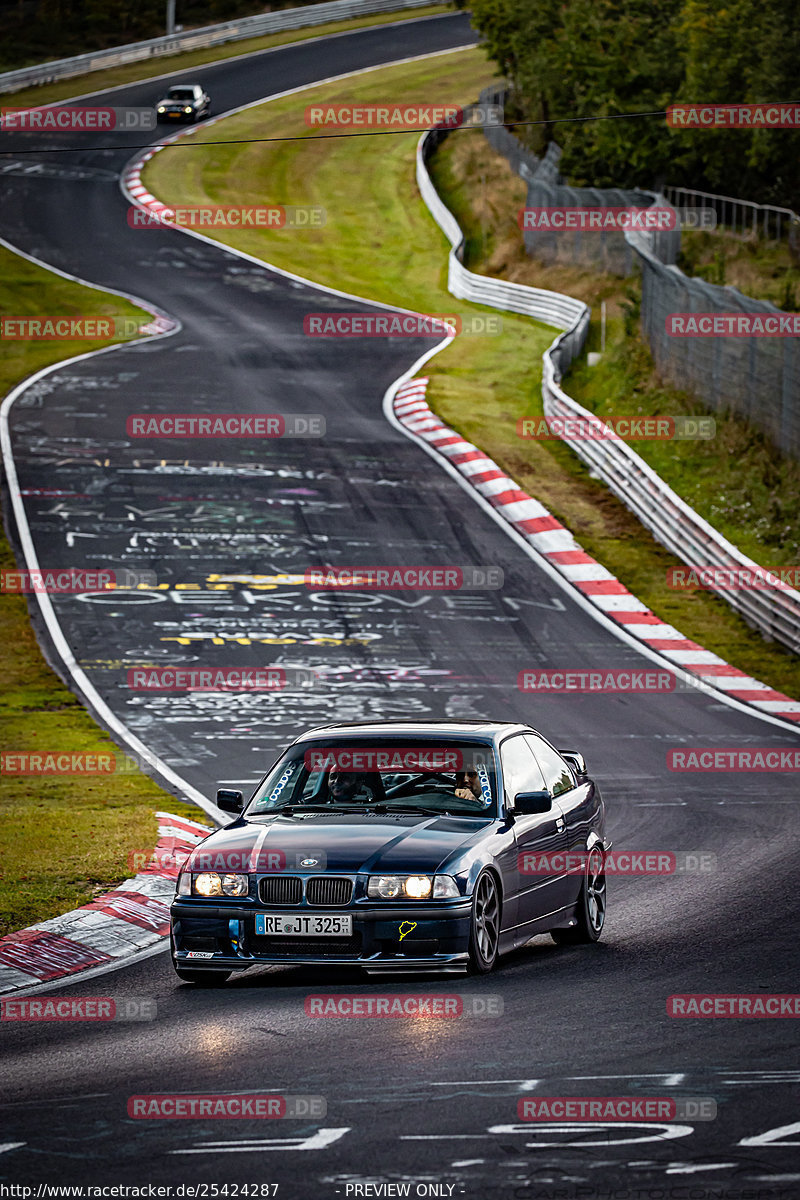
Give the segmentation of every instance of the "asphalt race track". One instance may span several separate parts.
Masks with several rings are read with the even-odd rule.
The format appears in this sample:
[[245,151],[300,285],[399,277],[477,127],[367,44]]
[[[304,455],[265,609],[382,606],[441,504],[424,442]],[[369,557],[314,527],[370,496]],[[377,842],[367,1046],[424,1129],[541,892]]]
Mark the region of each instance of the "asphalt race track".
[[[219,784],[248,788],[296,732],[324,721],[396,716],[527,720],[558,744],[581,748],[605,795],[615,847],[715,854],[717,870],[665,878],[611,878],[609,920],[599,945],[571,950],[539,937],[486,978],[373,981],[339,968],[323,976],[293,967],[254,970],[213,992],[178,984],[162,952],[57,993],[157,1000],[154,1022],[4,1025],[0,1184],[278,1184],[279,1198],[372,1195],[730,1198],[800,1194],[798,1069],[789,1020],[671,1019],[665,1002],[672,993],[790,993],[796,990],[796,786],[790,774],[674,774],[665,767],[671,747],[795,747],[797,735],[699,693],[533,699],[517,690],[522,667],[645,666],[647,661],[594,620],[441,470],[382,416],[383,391],[432,344],[408,339],[327,341],[303,336],[305,313],[354,306],[174,231],[132,231],[117,180],[139,137],[86,135],[78,153],[14,155],[23,142],[0,144],[4,199],[0,234],[15,246],[83,279],[140,296],[182,323],[174,335],[73,363],[28,388],[10,410],[13,452],[37,558],[42,565],[149,569],[161,590],[53,600],[58,622],[79,664],[116,717],[188,784],[210,798]],[[467,19],[457,14],[321,40],[191,72],[212,95],[215,113],[331,75],[474,41]],[[476,592],[335,594],[244,578],[208,591],[209,577],[296,575],[323,563],[501,566],[503,589]],[[717,1119],[588,1126],[519,1124],[516,1101],[526,1095],[714,1097]],[[129,1096],[168,1091],[282,1093],[326,1098],[325,1118],[233,1122],[129,1119]],[[126,416],[140,412],[319,414],[327,435],[311,439],[146,442],[126,436]],[[141,661],[166,665],[311,667],[323,683],[271,693],[181,696],[130,692],[126,671]],[[463,993],[502,1003],[503,1015],[450,1020],[320,1020],[304,1015],[305,996],[322,992]],[[105,103],[151,105],[162,85],[149,82],[112,92]],[[41,623],[43,647],[57,666],[57,656]]]

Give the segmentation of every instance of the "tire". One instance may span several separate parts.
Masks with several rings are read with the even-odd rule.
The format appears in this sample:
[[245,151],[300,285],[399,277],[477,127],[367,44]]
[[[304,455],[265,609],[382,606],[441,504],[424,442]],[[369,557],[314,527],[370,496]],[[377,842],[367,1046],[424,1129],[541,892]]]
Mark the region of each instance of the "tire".
[[567,929],[556,929],[551,931],[551,935],[556,944],[585,944],[596,943],[601,936],[605,920],[607,896],[605,870],[605,853],[597,844],[587,854],[586,865],[577,908],[577,925]]
[[474,890],[469,943],[469,965],[468,969],[471,974],[486,974],[492,971],[496,963],[498,955],[501,910],[499,889],[495,878],[490,871],[484,871],[478,877]]
[[200,987],[211,988],[223,985],[230,976],[231,972],[219,970],[187,969],[175,966],[175,971],[180,980]]

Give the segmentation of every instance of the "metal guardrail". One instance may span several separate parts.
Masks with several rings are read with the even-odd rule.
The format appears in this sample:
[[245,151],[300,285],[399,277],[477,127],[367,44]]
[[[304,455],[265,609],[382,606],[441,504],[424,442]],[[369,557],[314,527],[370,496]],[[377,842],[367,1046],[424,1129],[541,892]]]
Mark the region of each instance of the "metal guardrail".
[[451,293],[458,298],[492,307],[527,315],[545,323],[574,333],[576,327],[583,322],[588,332],[589,310],[584,303],[559,293],[507,282],[476,274],[466,269],[463,264],[464,236],[454,216],[440,199],[427,170],[426,159],[450,131],[436,128],[423,134],[417,146],[417,182],[426,205],[451,244],[448,265],[448,287]]
[[713,202],[706,207],[714,207],[719,225],[725,227],[726,231],[743,235],[751,233],[759,237],[759,222],[761,225],[760,237],[769,238],[771,227],[776,240],[780,240],[784,233],[790,234],[800,228],[800,216],[791,209],[768,205],[762,205],[744,199],[709,193],[691,188],[672,186],[662,188],[664,196],[674,205],[680,207],[687,206],[696,207],[698,199]]
[[29,86],[35,86],[133,62],[171,55],[184,51],[217,46],[229,42],[361,16],[418,8],[430,4],[433,0],[328,0],[328,2],[271,13],[266,13],[174,34],[35,65],[0,74],[0,93],[7,93]]
[[[450,242],[448,286],[452,294],[463,299],[526,314],[564,330],[544,353],[542,390],[544,413],[549,418],[580,418],[595,425],[599,419],[566,394],[560,385],[563,373],[585,345],[590,313],[586,305],[565,295],[477,275],[467,270],[462,263],[464,236],[456,220],[436,192],[426,166],[428,156],[450,131],[433,129],[422,135],[417,148],[417,180],[424,202]],[[609,438],[588,440],[562,438],[636,516],[661,544],[689,566],[756,570],[757,564],[739,551],[674,492],[629,445],[609,431]],[[747,591],[716,586],[712,588],[761,633],[800,654],[800,592],[790,588]]]
[[[675,493],[624,441],[611,437],[601,440],[578,440],[562,437],[580,457],[639,519],[658,541],[685,563],[694,567],[756,570],[756,564],[728,541]],[[724,599],[754,627],[796,653],[800,653],[800,591],[774,588],[751,591],[716,586],[711,589]],[[580,418],[594,422],[598,420],[560,388],[549,350],[544,357],[543,387],[544,411],[548,418]]]

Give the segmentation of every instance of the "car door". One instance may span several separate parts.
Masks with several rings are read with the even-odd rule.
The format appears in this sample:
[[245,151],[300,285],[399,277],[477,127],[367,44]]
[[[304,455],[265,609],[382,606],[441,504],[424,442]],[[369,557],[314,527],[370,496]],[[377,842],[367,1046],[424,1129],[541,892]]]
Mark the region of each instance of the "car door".
[[566,823],[565,846],[573,866],[557,889],[564,903],[571,904],[576,900],[580,890],[583,874],[578,865],[582,863],[588,839],[595,822],[597,807],[593,785],[589,781],[579,782],[572,769],[555,749],[541,737],[532,735],[525,735],[544,777],[546,785],[553,795],[560,807]]
[[[565,892],[563,879],[547,868],[541,873],[542,856],[551,857],[566,849],[565,821],[558,803],[554,801],[549,812],[544,813],[515,815],[513,824],[518,860],[518,902],[517,925],[523,926],[559,908],[566,902],[559,899],[559,890]],[[515,795],[521,792],[547,790],[544,777],[525,735],[517,734],[504,741],[500,748],[501,764],[506,803],[512,804]]]

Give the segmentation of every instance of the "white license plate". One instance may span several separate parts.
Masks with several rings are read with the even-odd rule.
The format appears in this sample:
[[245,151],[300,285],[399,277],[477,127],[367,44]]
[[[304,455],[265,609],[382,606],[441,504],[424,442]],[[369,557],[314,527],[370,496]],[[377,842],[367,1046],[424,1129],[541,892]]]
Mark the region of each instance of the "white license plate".
[[255,924],[257,936],[334,937],[352,937],[352,914],[316,914],[312,915],[277,913],[256,914]]

